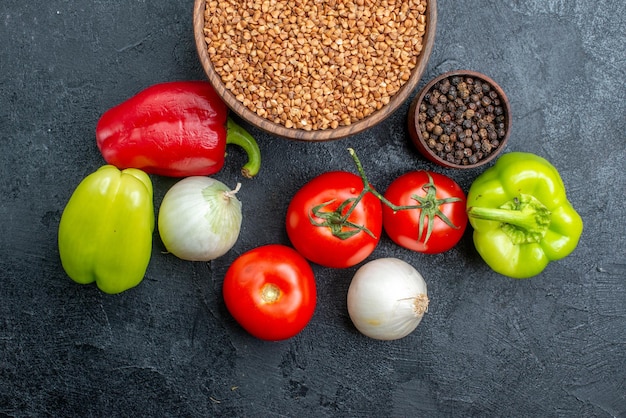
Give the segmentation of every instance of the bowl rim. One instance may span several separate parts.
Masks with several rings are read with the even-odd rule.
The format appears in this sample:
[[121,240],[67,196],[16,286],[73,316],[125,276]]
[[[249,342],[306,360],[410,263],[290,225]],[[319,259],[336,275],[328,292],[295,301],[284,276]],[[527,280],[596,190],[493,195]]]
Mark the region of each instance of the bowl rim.
[[[414,99],[410,107],[409,122],[409,132],[415,144],[421,153],[429,160],[443,167],[462,169],[473,169],[485,165],[497,157],[503,150],[507,144],[511,131],[511,126],[512,122],[511,113],[510,102],[501,86],[490,77],[483,73],[472,70],[459,69],[448,71],[430,80],[420,91]],[[480,79],[490,84],[496,91],[501,99],[505,114],[506,132],[497,149],[488,156],[473,164],[466,165],[453,163],[443,159],[436,155],[426,143],[419,128],[419,122],[418,117],[420,104],[422,103],[425,96],[433,86],[442,80],[453,77],[454,76],[467,76]]]
[[334,129],[314,130],[306,130],[298,128],[288,128],[283,125],[262,117],[251,111],[240,102],[231,91],[227,89],[214,68],[208,52],[204,34],[204,13],[206,5],[206,0],[194,0],[193,22],[196,50],[205,74],[213,87],[231,110],[241,118],[262,130],[268,133],[288,139],[314,142],[341,139],[364,131],[380,123],[396,111],[411,95],[420,81],[426,69],[434,45],[437,22],[437,13],[436,0],[428,0],[426,14],[426,31],[423,37],[423,47],[418,64],[413,70],[409,79],[391,98],[388,104],[364,118],[350,125],[340,126]]

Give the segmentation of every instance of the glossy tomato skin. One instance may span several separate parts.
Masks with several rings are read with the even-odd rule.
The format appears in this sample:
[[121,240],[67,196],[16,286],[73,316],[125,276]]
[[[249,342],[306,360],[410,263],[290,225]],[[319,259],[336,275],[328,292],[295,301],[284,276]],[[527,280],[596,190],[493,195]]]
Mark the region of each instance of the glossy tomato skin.
[[421,237],[418,241],[418,235],[420,209],[403,210],[395,212],[385,204],[383,208],[383,217],[384,229],[388,236],[397,244],[405,248],[418,252],[432,254],[441,253],[449,250],[455,246],[461,239],[467,226],[468,220],[466,212],[466,195],[460,186],[452,179],[442,174],[421,170],[409,172],[395,179],[389,186],[384,195],[390,202],[398,206],[410,206],[418,204],[411,196],[415,195],[426,196],[424,186],[430,183],[429,173],[436,188],[436,199],[459,198],[459,201],[441,204],[438,209],[458,228],[450,227],[439,217],[435,216],[434,224],[431,235],[425,244],[425,241],[428,219],[424,219],[424,229]]
[[[333,235],[329,227],[316,226],[310,222],[310,214],[316,222],[323,222],[320,218],[313,216],[312,209],[325,202],[331,202],[322,210],[327,211],[334,211],[347,199],[356,198],[364,188],[363,181],[357,174],[341,171],[330,171],[322,174],[314,178],[297,191],[289,205],[286,218],[286,227],[289,238],[296,250],[309,260],[322,266],[334,268],[345,268],[353,266],[361,262],[373,252],[379,242],[382,231],[382,207],[379,199],[370,193],[366,193],[350,215],[348,220],[357,225],[365,226],[373,235],[361,231],[346,239],[341,239]],[[349,209],[348,205],[343,213]]]
[[316,285],[313,271],[307,260],[293,249],[283,245],[273,244],[255,248],[239,256],[228,269],[223,284],[223,296],[227,308],[236,321],[248,332],[259,339],[275,341],[291,338],[304,329],[313,316],[316,304]]

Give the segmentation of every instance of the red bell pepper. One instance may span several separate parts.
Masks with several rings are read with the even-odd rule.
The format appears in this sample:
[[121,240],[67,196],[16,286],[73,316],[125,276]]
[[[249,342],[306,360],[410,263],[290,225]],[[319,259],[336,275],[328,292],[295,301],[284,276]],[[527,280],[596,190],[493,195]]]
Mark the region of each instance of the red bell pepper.
[[114,165],[120,169],[136,168],[152,174],[174,177],[214,174],[223,168],[227,144],[235,144],[242,147],[247,154],[248,160],[242,169],[243,176],[252,177],[258,173],[260,166],[260,150],[252,136],[228,117],[228,108],[209,83],[205,81],[173,81],[154,85],[107,111],[101,116],[96,128],[96,139],[98,147],[107,163]]

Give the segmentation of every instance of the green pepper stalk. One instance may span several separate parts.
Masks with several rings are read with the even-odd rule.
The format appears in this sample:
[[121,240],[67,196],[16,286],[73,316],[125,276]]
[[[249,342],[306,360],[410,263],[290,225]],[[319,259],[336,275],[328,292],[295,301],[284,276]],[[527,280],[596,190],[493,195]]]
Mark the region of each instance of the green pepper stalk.
[[122,292],[136,286],[143,280],[152,253],[152,238],[155,222],[153,203],[153,186],[146,172],[132,168],[121,171],[112,165],[105,165],[85,178],[76,188],[63,211],[58,230],[58,246],[62,265],[69,277],[76,282],[82,284],[96,283],[99,289],[106,293],[113,294]]
[[583,221],[567,199],[565,187],[559,174],[555,167],[543,158],[533,154],[520,152],[511,152],[500,157],[495,165],[485,171],[473,182],[468,193],[467,204],[467,211],[470,223],[474,229],[473,238],[476,249],[487,264],[496,272],[514,278],[528,278],[539,274],[545,269],[549,262],[558,260],[567,256],[576,248],[583,229]]
[[226,144],[232,144],[237,145],[243,149],[248,156],[248,160],[242,168],[241,172],[243,176],[250,179],[257,175],[260,169],[261,163],[261,153],[257,143],[250,133],[236,123],[229,117],[227,120],[227,125]]

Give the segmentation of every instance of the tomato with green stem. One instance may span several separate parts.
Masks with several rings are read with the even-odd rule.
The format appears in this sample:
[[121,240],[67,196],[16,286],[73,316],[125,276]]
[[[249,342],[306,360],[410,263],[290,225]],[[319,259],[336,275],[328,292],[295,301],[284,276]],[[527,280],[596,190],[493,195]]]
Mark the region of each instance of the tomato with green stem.
[[248,332],[259,339],[275,341],[291,338],[304,329],[313,316],[316,304],[316,285],[313,271],[306,259],[292,248],[276,243],[255,248],[239,256],[228,269],[223,284],[223,296],[227,308],[236,321]]
[[286,227],[289,239],[297,251],[309,260],[322,266],[334,268],[347,268],[358,264],[370,255],[378,245],[382,232],[382,209],[380,200],[373,194],[365,176],[342,171],[330,171],[315,177],[295,193],[288,207],[286,219]]
[[461,187],[452,179],[445,175],[429,171],[421,170],[406,173],[393,181],[385,192],[384,197],[390,204],[386,204],[383,208],[383,224],[385,232],[396,244],[413,251],[431,254],[441,253],[450,250],[459,242],[463,235],[468,222],[466,211],[466,197]]
[[374,250],[379,242],[383,227],[392,240],[401,246],[418,252],[437,253],[447,251],[457,244],[463,235],[468,221],[465,210],[466,198],[460,186],[450,178],[442,174],[426,171],[409,172],[395,180],[383,196],[369,183],[361,163],[354,150],[349,148],[350,153],[356,165],[359,175],[341,171],[328,172],[320,175],[298,190],[288,207],[286,224],[288,236],[296,249],[308,259],[323,266],[338,268],[351,267],[366,259]]

